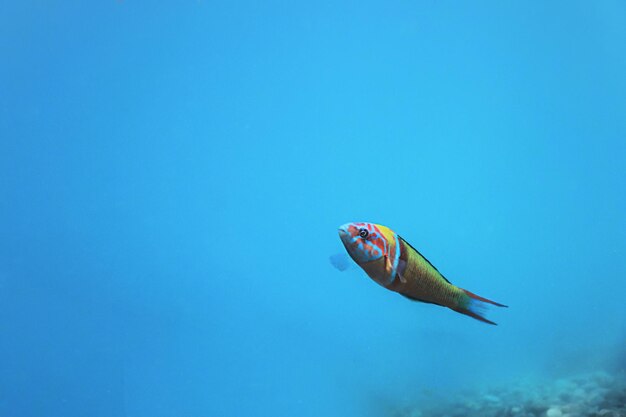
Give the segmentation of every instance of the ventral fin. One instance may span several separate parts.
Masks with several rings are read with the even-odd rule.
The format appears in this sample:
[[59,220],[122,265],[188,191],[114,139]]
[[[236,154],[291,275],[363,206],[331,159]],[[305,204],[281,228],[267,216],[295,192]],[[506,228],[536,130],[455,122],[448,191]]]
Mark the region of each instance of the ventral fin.
[[330,263],[337,269],[340,271],[344,271],[350,268],[353,263],[349,256],[345,253],[338,253],[330,256],[329,259]]

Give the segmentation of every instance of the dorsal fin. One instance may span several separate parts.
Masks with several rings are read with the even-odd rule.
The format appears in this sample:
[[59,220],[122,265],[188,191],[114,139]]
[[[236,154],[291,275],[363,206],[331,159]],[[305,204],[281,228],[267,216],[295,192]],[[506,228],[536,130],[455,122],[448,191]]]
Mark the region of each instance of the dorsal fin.
[[406,245],[414,251],[426,261],[445,281],[451,284],[452,284],[431,262],[416,249],[400,236],[398,234],[398,238]]

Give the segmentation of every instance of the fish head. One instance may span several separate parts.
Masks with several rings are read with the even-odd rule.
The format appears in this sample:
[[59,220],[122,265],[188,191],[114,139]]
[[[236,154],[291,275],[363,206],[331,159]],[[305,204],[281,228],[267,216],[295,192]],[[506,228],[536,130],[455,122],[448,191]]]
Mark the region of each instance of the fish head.
[[347,223],[339,227],[338,233],[341,240],[351,258],[358,264],[361,265],[371,262],[377,261],[385,257],[389,256],[390,246],[390,242],[394,233],[386,227],[372,223],[362,222],[354,222],[352,223]]

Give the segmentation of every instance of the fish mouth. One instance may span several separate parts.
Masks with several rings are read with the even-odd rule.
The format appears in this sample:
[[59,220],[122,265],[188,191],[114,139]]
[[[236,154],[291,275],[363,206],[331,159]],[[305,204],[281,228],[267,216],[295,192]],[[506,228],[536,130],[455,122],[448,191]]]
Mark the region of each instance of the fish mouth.
[[338,230],[339,237],[345,246],[349,245],[352,239],[352,236],[350,232],[349,233],[349,228],[350,224],[346,224],[339,227]]
[[351,223],[347,223],[342,225],[338,228],[338,233],[341,239],[342,238],[349,236],[349,232],[348,231],[350,224]]

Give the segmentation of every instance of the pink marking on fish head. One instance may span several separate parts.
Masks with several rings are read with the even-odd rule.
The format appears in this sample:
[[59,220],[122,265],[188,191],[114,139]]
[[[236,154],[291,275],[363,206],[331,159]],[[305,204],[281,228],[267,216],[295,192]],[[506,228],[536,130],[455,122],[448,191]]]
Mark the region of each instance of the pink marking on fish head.
[[385,256],[389,256],[389,243],[384,235],[376,224],[363,222],[354,222],[352,223],[347,223],[339,227],[339,235],[348,253],[357,264],[375,261]]

